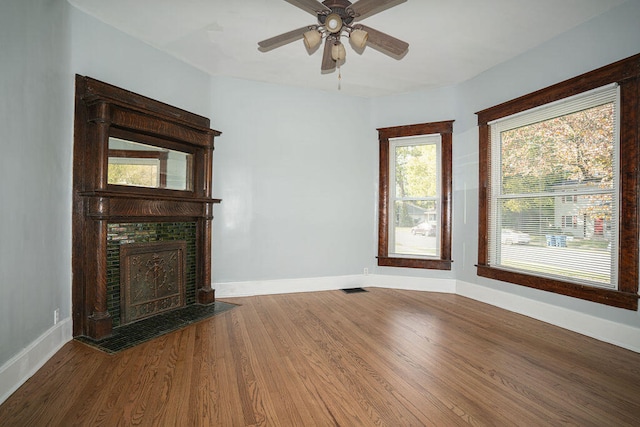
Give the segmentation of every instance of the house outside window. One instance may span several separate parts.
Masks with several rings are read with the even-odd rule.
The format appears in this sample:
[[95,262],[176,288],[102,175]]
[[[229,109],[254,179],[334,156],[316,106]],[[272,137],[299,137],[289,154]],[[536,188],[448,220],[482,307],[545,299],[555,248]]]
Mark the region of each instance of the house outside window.
[[[628,59],[477,113],[480,130],[480,195],[478,261],[478,275],[625,308],[637,310],[638,290],[638,106],[640,54]],[[521,243],[508,245],[504,241]]]
[[451,149],[452,121],[448,121],[379,129],[380,157],[379,228],[378,265],[385,266],[440,269],[451,270],[451,237],[450,233],[451,203]]

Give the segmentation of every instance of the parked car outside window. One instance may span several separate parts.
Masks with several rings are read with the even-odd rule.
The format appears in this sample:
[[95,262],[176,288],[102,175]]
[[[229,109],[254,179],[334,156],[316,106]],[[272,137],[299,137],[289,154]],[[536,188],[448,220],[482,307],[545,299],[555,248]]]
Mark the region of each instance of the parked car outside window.
[[510,229],[502,229],[501,238],[501,244],[529,244],[531,239],[529,234]]
[[421,222],[415,226],[411,229],[411,233],[414,235],[431,236],[435,236],[436,232],[435,227],[435,225],[427,222]]

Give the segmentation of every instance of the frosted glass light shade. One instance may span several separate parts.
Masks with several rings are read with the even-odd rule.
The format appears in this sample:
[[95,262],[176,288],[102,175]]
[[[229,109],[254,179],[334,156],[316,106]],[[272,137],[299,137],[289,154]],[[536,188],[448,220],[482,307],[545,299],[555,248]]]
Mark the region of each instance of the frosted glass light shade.
[[332,13],[326,17],[325,24],[327,30],[332,33],[337,33],[342,29],[342,25],[343,25],[341,17],[337,14],[336,13]]
[[350,34],[350,40],[353,45],[358,48],[364,48],[367,42],[368,38],[368,34],[366,31],[359,29],[354,29]]
[[315,30],[311,30],[306,32],[303,34],[304,43],[306,47],[306,48],[310,50],[315,48],[320,44],[322,39],[322,35],[319,31]]
[[333,61],[341,61],[345,59],[346,55],[346,51],[344,45],[340,42],[336,42],[332,47],[331,53]]

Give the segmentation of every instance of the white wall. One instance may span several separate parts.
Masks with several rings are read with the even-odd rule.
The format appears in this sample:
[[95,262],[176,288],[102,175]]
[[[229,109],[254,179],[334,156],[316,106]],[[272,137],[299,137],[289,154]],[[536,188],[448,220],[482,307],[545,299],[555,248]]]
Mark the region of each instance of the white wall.
[[53,326],[54,310],[58,308],[62,319],[70,316],[71,250],[71,173],[72,152],[71,131],[72,115],[69,95],[72,89],[70,82],[67,7],[66,2],[42,0],[4,0],[0,5],[0,144],[2,151],[0,158],[0,368],[12,357],[35,341]]
[[72,28],[71,48],[72,54],[71,67],[72,73],[87,76],[175,106],[206,117],[210,117],[209,92],[210,79],[208,75],[117,30],[70,6],[70,20]]
[[[640,52],[640,1],[630,1],[514,59],[499,65],[466,82],[455,87],[378,99],[373,102],[374,127],[390,125],[389,117],[395,117],[391,121],[406,118],[406,122],[431,121],[454,119],[453,154],[454,189],[453,250],[455,277],[459,284],[457,291],[523,313],[522,300],[562,309],[567,317],[575,313],[583,313],[618,324],[631,326],[631,331],[640,333],[640,315],[636,312],[624,310],[510,284],[477,277],[475,265],[477,261],[478,153],[478,138],[476,112],[483,109],[531,92]],[[640,348],[640,337],[631,338]],[[427,117],[420,117],[415,111],[424,111]]]
[[[336,288],[355,281],[342,277],[362,274],[365,267],[371,274],[392,274],[428,277],[452,278],[455,273],[377,267],[377,222],[378,138],[376,128],[454,118],[455,106],[452,89],[437,90],[437,99],[425,99],[421,92],[405,104],[406,97],[389,97],[372,117],[371,101],[334,92],[322,92],[216,77],[212,88],[213,122],[224,134],[217,140],[214,156],[214,195],[224,200],[214,209],[213,236],[213,279],[219,295],[245,294],[238,289],[252,289],[246,292],[263,293],[262,287],[270,287],[272,291],[325,289],[325,281],[301,280],[295,285],[287,280],[326,277],[335,277]],[[394,99],[403,100],[403,109],[398,113]],[[371,280],[360,278],[359,286]]]
[[375,191],[377,176],[377,139],[369,121],[369,100],[346,96],[339,92],[320,92],[216,77],[212,90],[213,122],[223,133],[216,141],[214,156],[214,195],[224,200],[214,208],[213,245],[213,282],[233,282],[362,274],[364,267],[372,269],[375,252]]

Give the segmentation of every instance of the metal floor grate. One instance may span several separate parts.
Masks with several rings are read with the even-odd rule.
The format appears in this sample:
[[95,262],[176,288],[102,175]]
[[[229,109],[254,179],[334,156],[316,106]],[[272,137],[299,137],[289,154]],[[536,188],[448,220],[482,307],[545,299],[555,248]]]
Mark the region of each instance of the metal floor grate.
[[357,288],[352,288],[340,289],[345,293],[349,294],[353,293],[368,292],[368,291],[360,287],[355,287]]

